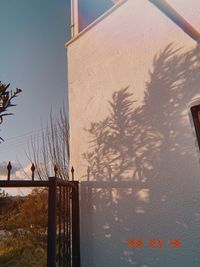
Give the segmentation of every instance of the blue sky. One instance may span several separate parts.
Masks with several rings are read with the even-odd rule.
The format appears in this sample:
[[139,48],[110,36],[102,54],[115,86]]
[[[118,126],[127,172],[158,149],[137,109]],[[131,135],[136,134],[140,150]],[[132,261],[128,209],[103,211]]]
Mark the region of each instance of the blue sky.
[[[0,81],[4,83],[11,83],[10,89],[15,90],[16,86],[24,91],[13,101],[18,105],[9,110],[15,114],[4,119],[4,123],[0,127],[0,136],[4,138],[5,142],[0,145],[0,174],[4,173],[5,165],[9,160],[14,163],[19,162],[25,167],[29,164],[29,160],[26,154],[28,150],[27,144],[30,140],[31,136],[41,136],[41,120],[44,127],[48,118],[51,108],[55,115],[59,110],[63,102],[67,103],[67,60],[65,44],[70,38],[70,6],[71,0],[1,0],[0,7],[1,12],[0,21]],[[86,0],[80,0],[80,17],[85,26],[113,5],[111,0],[96,1]]]
[[113,1],[115,0],[79,0],[79,26],[81,30],[88,25],[94,20],[98,17],[100,16],[106,11],[114,5],[112,4],[116,1],[117,3],[117,0]]
[[67,84],[66,80],[67,66],[65,43],[69,37],[69,19],[69,0],[1,0],[0,7],[1,11],[0,22],[0,80],[4,83],[11,83],[10,89],[18,87],[24,91],[15,100],[17,107],[10,109],[15,115],[6,118],[4,122],[0,127],[1,130],[0,135],[5,139],[4,143],[0,145],[0,162],[9,160],[14,161],[18,160],[23,164],[27,164],[28,160],[25,154],[26,146],[28,137],[35,134],[41,133],[41,120],[45,123],[48,117],[51,108],[56,113],[62,104],[63,100],[66,102],[67,96]]

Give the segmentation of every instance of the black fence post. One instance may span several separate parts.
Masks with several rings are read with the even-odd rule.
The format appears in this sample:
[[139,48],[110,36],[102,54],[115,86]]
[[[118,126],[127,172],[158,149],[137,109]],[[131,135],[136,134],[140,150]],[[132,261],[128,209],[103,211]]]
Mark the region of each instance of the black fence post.
[[[10,161],[7,167],[8,173],[8,180],[0,180],[0,187],[44,187],[48,188],[48,220],[47,253],[47,267],[56,267],[56,264],[63,267],[80,267],[80,232],[79,209],[79,181],[67,181],[54,177],[49,177],[49,180],[34,180],[34,176],[35,166],[32,164],[31,170],[32,174],[32,180],[10,180],[10,174],[12,167]],[[57,227],[58,229],[58,239],[57,236]],[[57,222],[57,214],[58,216],[58,225]],[[73,180],[74,178],[74,170],[73,172]],[[55,167],[55,173],[57,172]],[[59,193],[56,191],[59,190]]]
[[10,181],[10,177],[12,166],[10,160],[7,166],[7,180]]
[[73,181],[72,194],[72,267],[80,267],[80,232],[79,213],[79,182],[75,181]]
[[48,203],[48,235],[47,254],[47,267],[56,267],[56,192],[57,190],[56,177],[50,177],[49,180],[49,184]]

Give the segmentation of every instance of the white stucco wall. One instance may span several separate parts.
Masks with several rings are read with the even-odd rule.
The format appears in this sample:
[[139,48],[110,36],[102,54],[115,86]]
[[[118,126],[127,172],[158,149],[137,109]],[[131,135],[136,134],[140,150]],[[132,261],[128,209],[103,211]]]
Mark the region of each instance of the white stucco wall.
[[[195,143],[195,138],[189,114],[189,105],[200,96],[199,53],[196,43],[164,15],[146,0],[128,0],[67,46],[68,60],[68,77],[71,142],[71,164],[75,167],[76,177],[83,181],[87,179],[87,168],[90,164],[90,180],[97,180],[107,182],[106,190],[101,188],[106,184],[100,184],[98,189],[91,189],[98,184],[82,183],[81,207],[82,263],[84,267],[119,267],[123,266],[156,267],[168,267],[199,266],[200,262],[199,244],[200,236],[200,171],[198,159],[199,155]],[[188,1],[173,0],[169,2],[198,29],[200,22],[199,12],[200,8],[200,2],[194,0]],[[146,245],[139,250],[130,249],[123,240],[141,237]],[[165,245],[163,249],[150,249],[147,244],[151,238],[161,238]],[[90,128],[92,122],[100,122],[94,131],[98,137],[98,143],[89,143],[93,137],[85,130]],[[169,249],[168,241],[175,238],[180,238],[182,245],[180,249]],[[119,100],[128,92],[133,95],[127,98],[131,101],[132,112]],[[120,182],[118,190],[109,184],[110,180]],[[116,100],[113,110],[108,102]],[[123,189],[126,180],[132,183],[127,185],[128,189]],[[88,163],[83,157],[83,152],[89,159]],[[107,169],[108,165],[111,169],[111,176]],[[115,91],[115,98],[111,98]],[[126,114],[129,118],[126,122]],[[95,144],[95,148],[90,146]],[[89,155],[91,151],[93,156]],[[94,166],[94,157],[96,162]]]

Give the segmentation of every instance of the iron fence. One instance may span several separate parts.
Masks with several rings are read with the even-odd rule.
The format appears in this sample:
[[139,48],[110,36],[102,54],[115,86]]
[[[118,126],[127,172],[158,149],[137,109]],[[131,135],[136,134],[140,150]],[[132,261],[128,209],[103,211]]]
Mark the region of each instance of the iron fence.
[[35,180],[34,176],[35,168],[34,164],[32,164],[31,169],[31,180],[11,180],[11,174],[12,166],[10,162],[7,166],[7,180],[0,180],[0,188],[8,188],[31,187],[44,187],[48,189],[48,208],[47,253],[47,267],[80,267],[80,241],[79,218],[79,182],[74,180],[74,171],[73,166],[71,171],[72,173],[72,181],[63,180],[56,177],[56,166],[54,169],[55,173],[55,177],[51,177],[47,180]]

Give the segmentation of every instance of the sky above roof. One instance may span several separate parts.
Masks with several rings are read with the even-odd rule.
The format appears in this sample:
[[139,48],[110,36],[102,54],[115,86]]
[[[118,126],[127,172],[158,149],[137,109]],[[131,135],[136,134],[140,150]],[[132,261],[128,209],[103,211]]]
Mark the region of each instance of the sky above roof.
[[10,88],[14,90],[17,87],[24,91],[13,101],[18,105],[9,110],[15,114],[6,118],[4,122],[0,127],[0,135],[4,138],[5,142],[0,145],[0,162],[9,160],[14,161],[18,160],[24,164],[28,162],[25,152],[28,139],[32,135],[41,134],[41,121],[46,122],[51,108],[56,113],[64,101],[66,105],[67,93],[67,84],[66,80],[67,66],[65,43],[69,37],[69,5],[66,0],[8,0],[1,0],[0,33],[0,80],[4,83],[11,83]]
[[91,0],[79,0],[79,29],[82,30],[87,26],[93,21],[100,16],[114,5],[114,1],[112,0],[103,0],[99,1]]
[[[15,90],[16,86],[24,91],[13,102],[18,105],[8,110],[15,115],[6,117],[2,125],[0,125],[0,136],[6,141],[0,145],[0,174],[2,175],[5,171],[6,162],[11,161],[14,165],[18,162],[27,168],[29,160],[26,154],[28,151],[28,144],[33,136],[41,137],[42,129],[49,117],[51,108],[56,115],[63,103],[67,104],[67,60],[65,44],[70,38],[70,16],[71,12],[70,7],[71,0],[7,0],[1,0],[0,33],[0,81],[3,83],[10,83],[10,89]],[[99,6],[99,1],[91,6],[91,1],[84,0],[82,4],[83,11],[89,9],[88,13],[83,12],[82,17],[86,21],[94,19],[108,9],[112,4],[112,0],[104,1]]]

